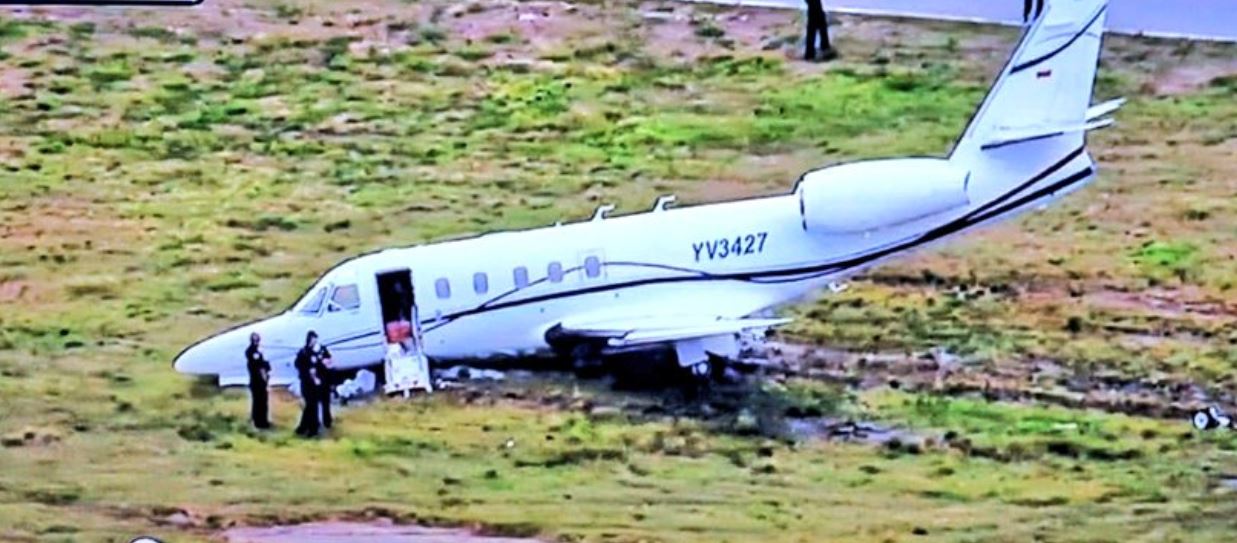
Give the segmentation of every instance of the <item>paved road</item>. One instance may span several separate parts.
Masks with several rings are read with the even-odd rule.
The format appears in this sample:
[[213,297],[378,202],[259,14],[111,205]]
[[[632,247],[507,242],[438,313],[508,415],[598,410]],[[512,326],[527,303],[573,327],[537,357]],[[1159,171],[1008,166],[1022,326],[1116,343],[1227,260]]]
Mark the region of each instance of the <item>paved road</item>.
[[[1155,36],[1237,42],[1237,0],[1112,0],[1108,24],[1109,31],[1128,34],[1143,34]],[[872,14],[1010,24],[1020,24],[1023,3],[1017,0],[823,0],[827,10],[845,13]],[[685,0],[728,5],[740,5],[803,9],[803,0]]]

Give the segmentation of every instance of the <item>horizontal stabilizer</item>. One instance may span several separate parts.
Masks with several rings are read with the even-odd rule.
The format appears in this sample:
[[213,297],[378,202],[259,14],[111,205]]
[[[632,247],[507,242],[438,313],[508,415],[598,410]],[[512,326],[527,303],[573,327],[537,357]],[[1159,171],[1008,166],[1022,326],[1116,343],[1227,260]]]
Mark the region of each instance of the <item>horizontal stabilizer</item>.
[[1093,121],[1105,116],[1112,114],[1125,104],[1127,100],[1126,98],[1118,98],[1089,108],[1086,113],[1086,121]]
[[1072,133],[1083,132],[1104,128],[1113,124],[1114,120],[1109,118],[1073,125],[1040,126],[1016,129],[1008,129],[999,131],[996,136],[982,145],[981,149],[986,150],[994,149],[1011,145],[1044,139]]

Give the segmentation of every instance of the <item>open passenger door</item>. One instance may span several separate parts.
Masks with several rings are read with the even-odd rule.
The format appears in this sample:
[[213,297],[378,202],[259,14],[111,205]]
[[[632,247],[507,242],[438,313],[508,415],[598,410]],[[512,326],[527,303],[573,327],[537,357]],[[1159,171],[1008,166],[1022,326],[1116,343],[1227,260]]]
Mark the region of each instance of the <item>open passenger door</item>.
[[384,389],[387,394],[402,393],[406,395],[415,388],[422,388],[427,391],[432,391],[428,362],[424,352],[414,290],[410,270],[400,269],[376,274],[386,348],[384,359],[384,368],[386,380]]

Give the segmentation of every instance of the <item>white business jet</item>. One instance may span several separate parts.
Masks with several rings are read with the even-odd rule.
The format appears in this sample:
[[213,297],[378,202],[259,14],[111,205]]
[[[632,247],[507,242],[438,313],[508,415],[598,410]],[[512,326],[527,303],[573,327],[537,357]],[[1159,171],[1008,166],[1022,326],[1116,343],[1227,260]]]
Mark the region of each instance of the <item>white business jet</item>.
[[773,308],[830,287],[852,274],[907,252],[1044,205],[1093,181],[1097,170],[1085,147],[1085,132],[1110,125],[1121,99],[1090,108],[1107,9],[1107,0],[1051,0],[1046,10],[1028,29],[949,157],[872,160],[807,171],[789,194],[682,208],[672,208],[673,197],[662,197],[649,212],[609,218],[612,206],[601,206],[591,220],[377,252],[348,259],[325,273],[293,308],[269,318],[233,328],[188,347],[174,361],[178,372],[218,376],[221,386],[247,382],[243,353],[251,331],[260,333],[277,382],[295,379],[290,363],[308,330],[315,330],[333,355],[335,365],[343,369],[380,366],[389,345],[400,340],[436,362],[555,353],[586,360],[645,350],[670,351],[680,367],[702,375],[712,360],[735,357],[745,342],[788,320],[769,316]]

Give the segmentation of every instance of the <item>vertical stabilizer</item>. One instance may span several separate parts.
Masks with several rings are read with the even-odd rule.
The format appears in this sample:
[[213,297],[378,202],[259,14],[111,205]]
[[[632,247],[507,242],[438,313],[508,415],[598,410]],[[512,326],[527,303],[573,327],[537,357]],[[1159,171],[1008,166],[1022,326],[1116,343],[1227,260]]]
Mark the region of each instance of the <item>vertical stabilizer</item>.
[[1108,7],[1108,0],[1047,0],[1046,10],[1024,31],[1022,39],[950,156],[950,162],[972,173],[968,194],[979,205],[1004,197],[1028,194],[1053,184],[1056,176],[1084,170],[1094,173],[1093,164],[1085,149],[1086,130],[1111,125],[1111,120],[1096,118],[1099,113],[1108,114],[1120,104],[1090,108]]
[[1018,144],[1024,141],[1055,138],[1062,149],[1072,150],[1082,146],[1097,68],[1107,10],[1107,0],[1049,0],[1044,12],[1026,31],[1023,38],[953,152],[953,158],[970,159],[984,149]]

